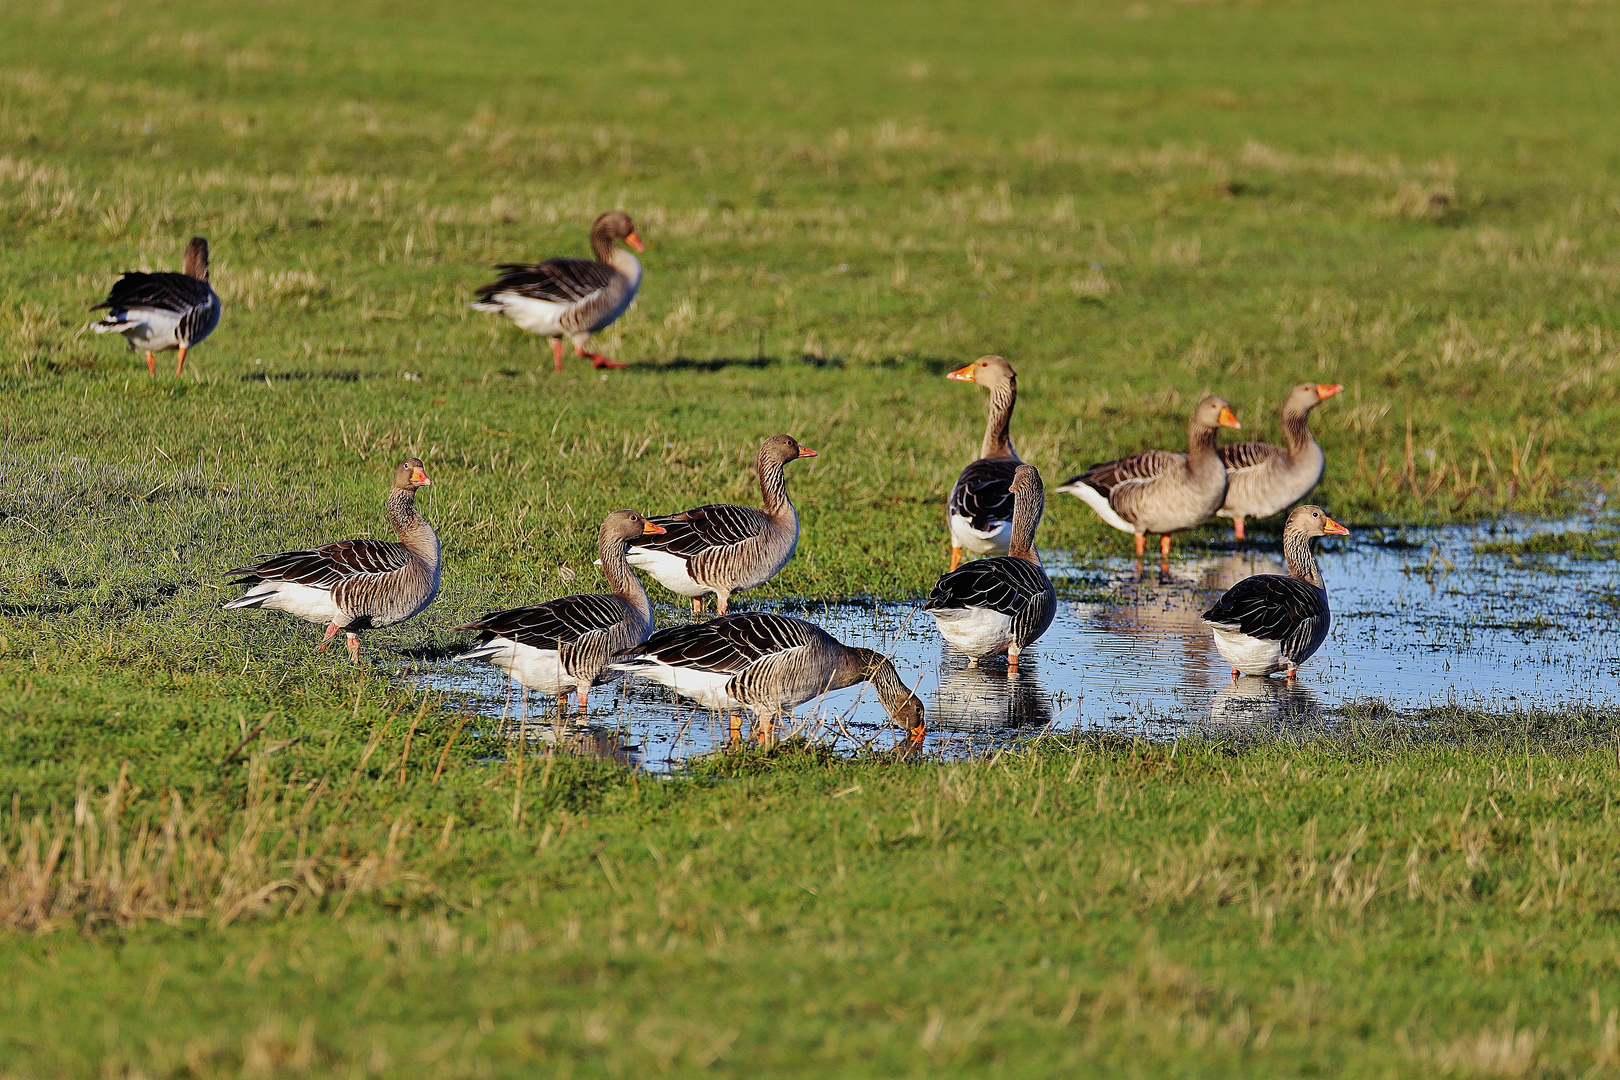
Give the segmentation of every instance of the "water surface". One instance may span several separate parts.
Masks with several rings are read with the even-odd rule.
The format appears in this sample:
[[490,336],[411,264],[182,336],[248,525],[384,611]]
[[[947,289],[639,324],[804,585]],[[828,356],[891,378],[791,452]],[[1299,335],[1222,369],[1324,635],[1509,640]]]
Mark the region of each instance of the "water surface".
[[[1171,561],[1168,571],[1124,557],[1088,561],[1048,554],[1048,569],[1063,597],[1054,624],[1010,678],[1001,659],[973,666],[943,643],[918,601],[842,604],[756,602],[746,605],[811,619],[846,643],[884,651],[921,694],[929,717],[925,752],[964,753],[1047,731],[1103,729],[1161,737],[1237,724],[1308,724],[1357,699],[1377,699],[1399,712],[1457,703],[1494,711],[1620,702],[1620,639],[1612,628],[1620,593],[1614,562],[1555,555],[1519,555],[1476,551],[1481,543],[1588,527],[1588,522],[1392,530],[1366,529],[1318,547],[1335,620],[1328,640],[1290,688],[1280,677],[1231,679],[1199,615],[1227,587],[1249,574],[1283,572],[1274,541],[1226,551],[1194,550]],[[730,735],[726,724],[653,684],[634,678],[596,689],[587,724],[556,722],[554,700],[531,699],[527,734],[664,771],[719,745]],[[795,728],[848,749],[894,746],[901,740],[869,687],[837,691],[800,709]],[[516,717],[521,709],[497,669],[443,662],[418,674],[426,684],[466,699],[482,715]],[[682,617],[672,608],[659,611],[660,622]]]

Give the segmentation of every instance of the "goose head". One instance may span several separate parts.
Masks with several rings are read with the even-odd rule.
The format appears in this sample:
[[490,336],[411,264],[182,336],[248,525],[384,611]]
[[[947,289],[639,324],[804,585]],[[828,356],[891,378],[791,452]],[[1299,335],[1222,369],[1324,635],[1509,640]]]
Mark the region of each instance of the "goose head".
[[801,446],[793,436],[786,434],[778,434],[766,440],[762,445],[759,456],[760,464],[769,463],[779,465],[801,458],[813,458],[818,456],[817,452],[809,448]]
[[1301,383],[1293,388],[1284,400],[1283,411],[1285,415],[1304,415],[1321,403],[1341,392],[1345,388],[1339,384]]
[[993,393],[1004,386],[1016,389],[1016,373],[1007,360],[997,355],[986,355],[968,365],[947,373],[947,379],[975,383],[984,386]]
[[1290,535],[1312,538],[1327,535],[1349,535],[1349,529],[1335,521],[1319,506],[1306,504],[1295,507],[1286,520],[1284,531],[1285,536]]
[[1238,429],[1241,425],[1228,402],[1217,395],[1208,395],[1200,401],[1192,416],[1191,426],[1196,429],[1212,431],[1219,427]]
[[430,485],[432,482],[426,473],[424,464],[420,459],[412,457],[403,460],[395,470],[392,484],[393,490],[413,490],[418,487]]
[[594,223],[591,231],[593,247],[602,261],[607,261],[601,249],[612,250],[613,243],[621,241],[638,253],[645,251],[645,245],[639,236],[631,217],[623,210],[615,209],[600,215]]
[[204,281],[208,281],[209,271],[209,248],[205,237],[195,236],[190,239],[185,251],[183,263],[183,272],[188,276]]
[[667,530],[634,511],[626,509],[611,512],[604,520],[599,530],[599,546],[604,547],[612,543],[621,543],[626,544],[644,536],[664,534]]

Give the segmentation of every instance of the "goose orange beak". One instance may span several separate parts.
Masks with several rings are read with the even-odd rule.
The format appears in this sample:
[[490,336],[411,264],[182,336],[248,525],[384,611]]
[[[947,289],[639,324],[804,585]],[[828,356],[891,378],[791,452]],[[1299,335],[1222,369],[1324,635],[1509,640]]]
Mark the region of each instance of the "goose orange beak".
[[970,364],[959,369],[949,372],[946,377],[952,380],[968,382],[974,382],[975,364]]
[[633,231],[626,236],[625,241],[632,249],[639,253],[645,252],[645,244],[639,236],[637,232]]
[[666,529],[650,521],[644,522],[643,535],[659,535],[667,533]]
[[1241,428],[1241,425],[1234,413],[1229,407],[1223,407],[1220,411],[1218,415],[1217,421],[1220,426],[1236,429]]
[[1328,517],[1324,523],[1324,533],[1327,535],[1349,535],[1350,529]]
[[1340,384],[1317,384],[1316,389],[1320,400],[1324,401],[1333,396],[1341,392],[1345,387]]
[[798,457],[803,458],[813,458],[818,456],[817,452],[809,448],[800,446],[798,454]]
[[428,486],[432,484],[431,480],[422,469],[413,469],[411,480],[412,486]]

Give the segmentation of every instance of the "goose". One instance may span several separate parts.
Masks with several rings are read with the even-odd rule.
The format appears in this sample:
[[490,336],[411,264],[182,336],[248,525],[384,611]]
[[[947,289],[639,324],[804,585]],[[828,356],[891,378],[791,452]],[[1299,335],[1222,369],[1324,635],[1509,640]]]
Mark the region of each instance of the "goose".
[[1203,615],[1203,621],[1211,630],[1217,649],[1230,665],[1234,681],[1241,674],[1264,676],[1283,670],[1293,680],[1297,668],[1316,652],[1328,634],[1331,618],[1324,582],[1310,545],[1311,539],[1325,535],[1348,535],[1349,529],[1331,519],[1320,506],[1302,505],[1292,510],[1284,526],[1283,548],[1289,574],[1265,574],[1248,577],[1227,590]]
[[620,240],[639,253],[646,249],[630,217],[623,210],[613,210],[598,216],[589,235],[595,260],[558,258],[535,264],[503,263],[494,267],[502,273],[495,282],[476,289],[478,300],[470,305],[476,310],[507,315],[519,328],[551,338],[555,370],[562,371],[564,337],[571,339],[577,356],[591,360],[593,368],[623,368],[627,366],[585,348],[591,335],[608,327],[626,311],[637,294],[644,273],[637,257],[615,245]]
[[691,600],[694,614],[701,614],[704,594],[715,593],[719,615],[727,614],[730,594],[759,586],[777,574],[795,553],[799,530],[798,517],[785,489],[784,466],[793,459],[818,457],[817,452],[801,445],[790,435],[780,433],[764,441],[755,462],[762,494],[762,509],[725,504],[700,506],[680,513],[651,519],[663,529],[659,539],[632,544],[627,558],[631,566],[644,570],[668,589]]
[[984,556],[1003,556],[1007,554],[1014,500],[1009,487],[1021,460],[1009,439],[1009,428],[1017,397],[1017,376],[1008,361],[992,354],[947,374],[948,379],[980,384],[990,392],[988,418],[978,457],[963,469],[950,494],[946,510],[951,541],[950,571],[959,568],[965,550]]
[[626,546],[636,537],[662,534],[664,530],[632,510],[618,510],[608,515],[599,528],[598,543],[602,567],[613,593],[566,596],[536,605],[495,612],[453,630],[479,632],[479,645],[453,658],[458,661],[488,661],[527,688],[559,696],[560,707],[565,710],[569,691],[577,691],[579,713],[587,713],[588,695],[612,657],[641,644],[653,630],[652,610],[647,594],[625,559]]
[[358,631],[394,625],[416,616],[432,602],[440,586],[440,542],[433,528],[415,509],[416,489],[432,484],[420,459],[407,457],[395,470],[386,506],[386,516],[400,538],[398,542],[369,539],[352,539],[303,550],[256,556],[252,564],[229,571],[233,583],[250,586],[245,593],[224,605],[225,609],[256,608],[283,611],[316,624],[329,624],[317,651],[324,651],[335,634],[345,631],[347,648],[356,664],[359,659]]
[[167,272],[151,273],[124,271],[106,299],[89,310],[109,309],[107,315],[91,327],[97,334],[121,333],[133,349],[144,350],[150,374],[156,375],[155,353],[178,349],[176,376],[181,376],[188,350],[204,341],[218,325],[222,311],[221,300],[209,284],[209,256],[207,240],[194,235],[185,249],[182,273]]
[[1309,414],[1316,406],[1344,390],[1343,385],[1306,383],[1296,386],[1283,400],[1281,415],[1286,447],[1259,442],[1229,444],[1216,448],[1228,472],[1228,487],[1225,502],[1216,515],[1234,520],[1234,539],[1245,540],[1245,518],[1266,517],[1279,512],[1307,497],[1323,477],[1326,457],[1309,430]]
[[1135,556],[1143,557],[1146,533],[1160,534],[1161,559],[1168,560],[1172,533],[1200,525],[1214,515],[1226,498],[1227,472],[1215,448],[1218,427],[1242,427],[1225,399],[1212,395],[1200,400],[1188,425],[1188,454],[1154,449],[1094,466],[1055,489],[1075,495],[1094,509],[1107,525],[1135,535]]
[[712,711],[733,714],[732,732],[740,733],[739,713],[751,713],[756,724],[769,728],[777,716],[789,717],[799,705],[830,691],[870,681],[888,714],[917,742],[924,736],[924,709],[916,694],[903,683],[890,660],[873,650],[846,646],[807,621],[769,613],[744,612],[660,630],[614,665],[617,669],[655,681]]
[[1033,544],[1044,506],[1044,492],[1038,471],[1031,465],[1019,465],[1012,486],[1015,504],[1008,555],[978,560],[940,577],[924,604],[944,638],[976,664],[981,657],[1006,652],[1009,672],[1017,671],[1020,652],[1043,635],[1050,626],[1056,611],[1056,595]]

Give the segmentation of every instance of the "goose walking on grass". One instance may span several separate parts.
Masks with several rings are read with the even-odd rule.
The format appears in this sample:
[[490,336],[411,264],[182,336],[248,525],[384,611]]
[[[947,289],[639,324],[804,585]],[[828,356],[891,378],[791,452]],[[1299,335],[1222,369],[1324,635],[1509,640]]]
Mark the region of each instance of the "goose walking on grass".
[[495,612],[453,629],[478,631],[480,645],[455,657],[459,661],[489,661],[527,688],[559,696],[560,706],[565,711],[569,692],[577,691],[579,713],[587,713],[589,689],[597,682],[612,657],[641,644],[653,630],[652,608],[645,590],[625,559],[627,546],[634,538],[662,534],[665,530],[633,511],[620,509],[607,516],[599,529],[598,544],[602,568],[613,593],[568,596],[531,606]]
[[304,550],[257,556],[253,564],[230,571],[234,583],[250,586],[244,594],[224,606],[228,609],[259,608],[282,611],[328,627],[317,651],[323,651],[339,631],[346,633],[346,645],[355,663],[359,660],[358,632],[402,623],[423,611],[437,595],[440,582],[440,542],[434,530],[415,508],[416,491],[431,482],[420,459],[408,457],[396,468],[386,506],[387,518],[400,538],[398,542],[369,539],[353,539]]
[[694,614],[702,613],[702,596],[714,593],[719,614],[726,615],[731,594],[759,586],[774,577],[793,556],[798,541],[799,521],[785,488],[784,465],[792,460],[817,457],[816,451],[801,446],[791,435],[779,434],[765,440],[755,461],[762,495],[761,509],[727,504],[701,506],[673,515],[652,518],[663,529],[659,538],[632,544],[628,556],[629,565],[645,571],[668,589],[692,600]]
[[209,284],[209,257],[207,241],[200,236],[191,238],[184,255],[183,273],[126,271],[113,286],[107,298],[90,310],[109,309],[107,315],[93,325],[95,333],[121,333],[133,349],[144,351],[150,374],[156,375],[155,353],[178,349],[177,377],[182,374],[188,350],[203,342],[217,326],[222,312],[221,300]]
[[1021,461],[1009,438],[1009,428],[1017,397],[1017,374],[1003,357],[990,355],[949,373],[946,378],[983,385],[989,392],[988,419],[978,456],[963,469],[950,494],[946,508],[951,542],[950,571],[961,565],[964,550],[983,556],[999,556],[1007,554],[1014,502],[1009,486]]
[[1320,506],[1302,505],[1292,510],[1284,526],[1283,548],[1289,573],[1249,576],[1226,591],[1203,615],[1203,622],[1210,628],[1218,651],[1231,667],[1234,681],[1242,674],[1264,676],[1283,670],[1293,680],[1297,668],[1316,652],[1328,634],[1331,616],[1323,578],[1311,548],[1311,539],[1325,535],[1347,535],[1349,530],[1329,517]]
[[1281,415],[1286,446],[1258,442],[1229,444],[1216,448],[1228,473],[1228,488],[1224,503],[1216,515],[1234,520],[1234,539],[1245,540],[1245,519],[1251,517],[1266,517],[1288,508],[1308,496],[1321,480],[1325,469],[1325,456],[1309,430],[1309,414],[1316,406],[1344,390],[1342,385],[1307,383],[1296,386],[1283,400]]
[[623,210],[612,210],[597,218],[589,235],[595,260],[558,258],[535,264],[504,263],[495,265],[501,277],[476,291],[479,300],[471,305],[476,310],[505,315],[522,329],[551,338],[555,370],[562,371],[564,337],[572,342],[577,356],[591,361],[593,368],[625,368],[624,364],[585,349],[590,337],[616,321],[634,301],[642,279],[642,267],[635,255],[616,245],[620,240],[639,253],[646,249],[631,219]]
[[982,656],[1008,654],[1008,671],[1017,671],[1020,652],[1042,636],[1050,626],[1056,611],[1056,593],[1033,545],[1044,507],[1044,492],[1038,471],[1031,465],[1020,465],[1012,483],[1015,505],[1008,555],[974,561],[940,577],[924,605],[946,641],[977,663]]
[[924,709],[918,697],[901,680],[890,660],[871,649],[847,647],[810,622],[774,614],[743,612],[661,630],[615,664],[616,668],[657,682],[712,711],[731,715],[733,737],[740,735],[740,713],[752,714],[756,732],[769,730],[778,716],[790,718],[794,709],[823,693],[870,681],[888,714],[918,742],[924,735]]
[[1159,534],[1161,559],[1168,560],[1172,533],[1202,525],[1221,508],[1228,486],[1226,469],[1216,451],[1216,438],[1219,427],[1241,428],[1227,401],[1214,395],[1205,397],[1195,409],[1188,427],[1188,453],[1152,450],[1096,465],[1055,489],[1072,494],[1093,508],[1107,525],[1134,535],[1136,557],[1144,555],[1146,533]]

